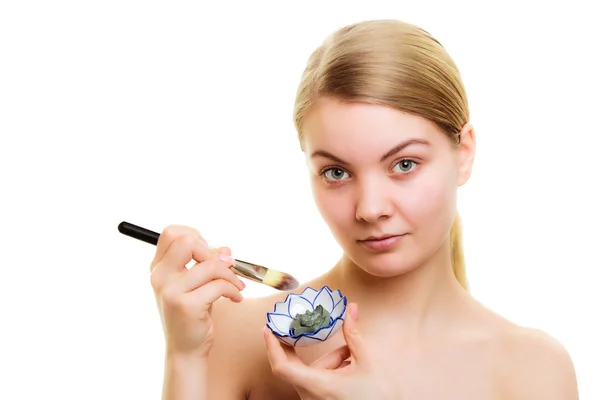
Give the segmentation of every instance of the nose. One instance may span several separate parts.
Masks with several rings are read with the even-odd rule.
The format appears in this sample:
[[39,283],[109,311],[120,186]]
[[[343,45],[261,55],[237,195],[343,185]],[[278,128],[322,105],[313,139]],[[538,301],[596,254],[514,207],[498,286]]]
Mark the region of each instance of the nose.
[[370,179],[357,186],[356,219],[372,223],[380,221],[378,220],[389,218],[393,212],[393,191],[383,182],[379,182],[375,179]]

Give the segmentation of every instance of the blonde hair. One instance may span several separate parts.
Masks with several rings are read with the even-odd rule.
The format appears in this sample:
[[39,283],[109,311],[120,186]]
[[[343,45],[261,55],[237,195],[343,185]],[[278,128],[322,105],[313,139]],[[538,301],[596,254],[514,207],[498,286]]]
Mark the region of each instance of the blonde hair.
[[[350,102],[358,102],[382,105],[423,117],[435,123],[457,146],[460,142],[460,131],[470,118],[466,93],[458,68],[441,44],[425,30],[411,24],[395,20],[372,20],[352,24],[338,30],[328,37],[310,56],[298,87],[294,110],[294,120],[301,146],[304,151],[303,141],[302,122],[319,97],[330,97]],[[468,289],[462,242],[460,217],[457,213],[450,231],[451,254],[452,266],[455,277],[464,288]]]

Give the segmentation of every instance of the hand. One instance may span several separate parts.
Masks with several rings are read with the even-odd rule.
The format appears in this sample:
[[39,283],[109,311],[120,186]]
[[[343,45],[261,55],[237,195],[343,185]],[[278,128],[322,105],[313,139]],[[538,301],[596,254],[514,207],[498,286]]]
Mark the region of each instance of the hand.
[[[342,328],[347,345],[330,352],[308,366],[296,354],[294,348],[281,343],[265,326],[265,337],[268,357],[274,374],[290,382],[296,389],[303,400],[316,400],[320,399],[337,400],[392,399],[397,400],[402,398],[398,389],[394,387],[397,380],[392,371],[387,370],[375,361],[368,353],[363,339],[357,327],[358,309],[356,303],[349,303],[348,312]],[[347,360],[352,356],[352,361]]]
[[[209,248],[199,232],[191,228],[179,226],[170,226],[162,232],[158,241],[155,256],[151,264],[151,280],[163,326],[168,355],[175,355],[207,357],[214,341],[213,326],[211,320],[211,304],[220,298],[226,297],[237,303],[243,300],[240,291],[246,286],[229,268],[233,263],[229,249],[225,248],[214,250]],[[192,260],[196,260],[195,265],[188,269],[186,265]]]

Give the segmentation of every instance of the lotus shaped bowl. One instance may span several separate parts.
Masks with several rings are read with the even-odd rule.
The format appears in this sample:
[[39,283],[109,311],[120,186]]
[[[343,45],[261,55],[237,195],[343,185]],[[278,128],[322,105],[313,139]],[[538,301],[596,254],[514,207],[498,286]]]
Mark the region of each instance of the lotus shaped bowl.
[[[340,290],[332,291],[328,286],[324,286],[318,291],[308,286],[301,294],[288,294],[285,301],[275,303],[274,311],[267,313],[267,326],[278,338],[282,342],[290,346],[304,347],[323,342],[333,335],[341,328],[346,314],[347,298],[341,294]],[[294,318],[297,314],[302,314],[308,311],[312,311],[320,304],[330,315],[330,319],[329,324],[314,332],[307,332],[294,336],[291,331],[291,325]]]

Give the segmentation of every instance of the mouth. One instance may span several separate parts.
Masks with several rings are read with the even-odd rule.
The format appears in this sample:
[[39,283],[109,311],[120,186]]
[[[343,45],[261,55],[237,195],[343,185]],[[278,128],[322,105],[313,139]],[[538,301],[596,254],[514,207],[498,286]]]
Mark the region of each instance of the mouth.
[[404,234],[384,234],[386,235],[376,236],[370,236],[364,239],[358,240],[358,242],[372,242],[381,241],[392,238],[404,236]]
[[378,236],[370,236],[366,239],[358,240],[359,245],[360,244],[368,250],[378,252],[390,250],[396,247],[401,242],[403,238],[406,234],[400,234],[396,235],[388,234]]

